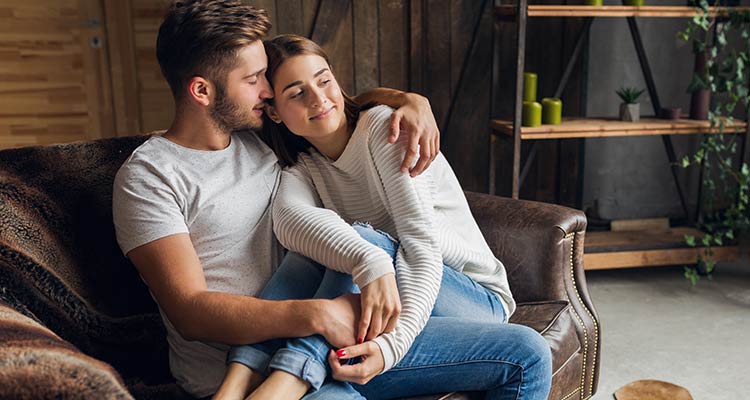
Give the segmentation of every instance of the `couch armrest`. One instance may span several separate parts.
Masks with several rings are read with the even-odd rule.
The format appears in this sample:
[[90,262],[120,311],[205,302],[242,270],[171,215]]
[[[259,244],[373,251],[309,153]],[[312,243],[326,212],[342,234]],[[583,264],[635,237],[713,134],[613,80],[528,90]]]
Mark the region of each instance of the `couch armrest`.
[[0,300],[0,369],[0,398],[93,398],[128,399],[132,398],[118,375],[111,366],[82,353],[73,346],[36,321],[16,311]]
[[529,302],[567,299],[564,275],[571,268],[571,259],[574,264],[579,261],[576,253],[570,254],[571,247],[564,245],[578,235],[583,236],[586,226],[586,219],[582,212],[565,207],[550,204],[499,197],[467,192],[467,199],[477,222],[494,254],[505,266],[514,296],[518,302]]
[[506,198],[470,192],[466,192],[468,203],[477,222],[494,254],[505,265],[511,290],[517,303],[557,300],[563,300],[569,303],[575,319],[580,340],[588,366],[584,371],[583,398],[595,393],[600,364],[597,359],[601,340],[598,318],[587,288],[583,265],[583,247],[585,236],[586,218],[583,212],[562,206],[544,203]]

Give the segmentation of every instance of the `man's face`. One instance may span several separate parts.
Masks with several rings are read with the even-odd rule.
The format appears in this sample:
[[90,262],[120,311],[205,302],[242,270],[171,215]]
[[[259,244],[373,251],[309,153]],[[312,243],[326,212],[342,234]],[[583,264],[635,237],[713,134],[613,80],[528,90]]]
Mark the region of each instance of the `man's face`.
[[263,45],[261,41],[255,41],[238,52],[237,65],[227,76],[225,85],[215,81],[215,99],[210,111],[213,119],[222,129],[228,132],[249,128],[257,129],[261,127],[263,110],[265,104],[264,100],[273,97],[273,93],[265,75],[267,64],[267,59]]

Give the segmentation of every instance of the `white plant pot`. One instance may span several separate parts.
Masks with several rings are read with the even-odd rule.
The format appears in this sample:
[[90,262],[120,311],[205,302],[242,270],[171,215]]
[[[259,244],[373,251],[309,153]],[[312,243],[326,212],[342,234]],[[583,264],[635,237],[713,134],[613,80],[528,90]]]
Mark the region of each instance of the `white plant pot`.
[[620,106],[620,113],[619,111],[620,120],[630,122],[638,122],[640,118],[640,104],[638,103],[631,104],[625,103],[621,103]]

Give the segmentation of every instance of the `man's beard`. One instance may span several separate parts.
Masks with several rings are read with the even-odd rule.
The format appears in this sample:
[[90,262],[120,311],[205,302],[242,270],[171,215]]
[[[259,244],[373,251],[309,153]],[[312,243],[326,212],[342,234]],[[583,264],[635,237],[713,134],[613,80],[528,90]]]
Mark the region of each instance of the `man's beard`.
[[216,84],[215,87],[216,89],[215,102],[210,111],[210,115],[212,119],[221,130],[229,134],[235,131],[248,130],[255,130],[261,128],[263,120],[254,118],[252,114],[245,111],[236,103],[227,96],[225,89],[222,85]]

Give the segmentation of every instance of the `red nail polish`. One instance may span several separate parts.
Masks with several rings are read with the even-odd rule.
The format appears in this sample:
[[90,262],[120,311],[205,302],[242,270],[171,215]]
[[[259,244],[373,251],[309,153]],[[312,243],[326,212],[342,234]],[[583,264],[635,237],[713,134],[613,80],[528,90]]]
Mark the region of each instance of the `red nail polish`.
[[347,356],[346,355],[346,350],[342,349],[341,349],[336,352],[336,353],[339,358]]
[[358,344],[362,344],[364,341],[364,339],[362,338],[358,338],[357,342]]

